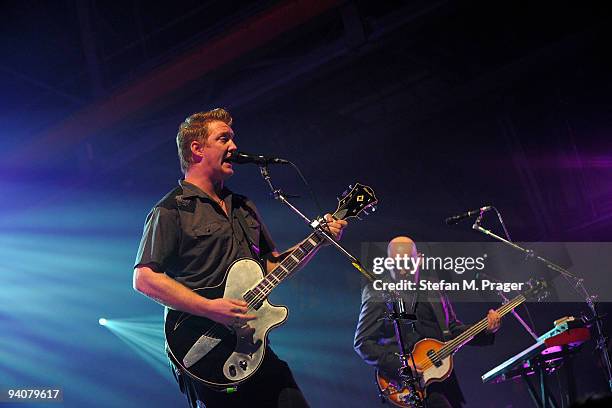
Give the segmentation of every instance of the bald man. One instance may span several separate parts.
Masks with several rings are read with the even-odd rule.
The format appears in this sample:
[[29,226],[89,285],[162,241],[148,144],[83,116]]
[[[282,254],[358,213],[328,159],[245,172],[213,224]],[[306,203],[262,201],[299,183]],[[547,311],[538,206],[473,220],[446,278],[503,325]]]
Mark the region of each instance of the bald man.
[[[381,293],[374,290],[371,284],[367,284],[362,291],[362,303],[354,341],[354,349],[366,363],[380,369],[387,377],[398,378],[398,371],[400,367],[399,352],[392,322],[384,319],[390,306],[385,303]],[[413,331],[402,322],[405,346],[411,349],[418,340],[425,338],[434,338],[445,342],[457,336],[469,328],[457,319],[448,297],[443,292],[418,292],[415,303],[416,323]],[[453,371],[447,380],[443,382],[431,384],[427,389],[427,408],[439,408],[460,407],[466,402]],[[391,258],[407,255],[414,259],[418,259],[417,246],[411,238],[404,236],[399,236],[390,241],[387,248],[387,255]],[[488,345],[493,343],[495,331],[499,328],[500,316],[491,309],[488,314],[488,326],[487,331],[476,337],[469,343],[473,345]],[[414,272],[409,269],[393,269],[390,274],[382,277],[391,282],[406,279]],[[407,305],[412,303],[414,292],[406,292],[403,297]],[[418,265],[413,275],[414,281],[418,283],[420,276]]]

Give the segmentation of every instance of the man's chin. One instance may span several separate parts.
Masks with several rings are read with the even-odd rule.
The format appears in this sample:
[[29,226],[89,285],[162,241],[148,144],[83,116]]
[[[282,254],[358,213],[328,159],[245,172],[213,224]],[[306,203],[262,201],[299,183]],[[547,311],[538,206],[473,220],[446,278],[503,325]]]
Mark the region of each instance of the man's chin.
[[222,165],[222,169],[225,174],[233,175],[234,172],[232,164],[228,162],[224,162]]
[[234,172],[233,168],[224,166],[223,171],[224,172],[222,172],[225,179],[229,178],[230,177],[234,174]]

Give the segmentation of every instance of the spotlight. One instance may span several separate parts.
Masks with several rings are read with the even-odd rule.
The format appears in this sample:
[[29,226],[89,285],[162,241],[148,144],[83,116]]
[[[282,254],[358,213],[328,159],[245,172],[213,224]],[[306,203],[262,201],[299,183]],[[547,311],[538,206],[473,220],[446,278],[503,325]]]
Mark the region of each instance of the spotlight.
[[103,318],[101,318],[99,319],[99,323],[101,326],[105,326],[107,323],[107,319]]

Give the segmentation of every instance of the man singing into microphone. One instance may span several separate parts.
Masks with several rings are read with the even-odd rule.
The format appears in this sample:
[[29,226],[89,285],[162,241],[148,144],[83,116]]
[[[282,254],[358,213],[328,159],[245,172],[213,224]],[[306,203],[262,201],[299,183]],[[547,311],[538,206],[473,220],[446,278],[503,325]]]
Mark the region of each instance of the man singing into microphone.
[[[237,149],[232,128],[232,118],[226,110],[219,109],[193,114],[180,125],[176,139],[181,168],[185,176],[174,189],[161,199],[148,214],[135,263],[133,284],[136,290],[169,308],[204,317],[228,326],[245,324],[255,316],[248,314],[246,302],[241,299],[208,299],[192,291],[192,289],[214,286],[222,283],[227,268],[237,259],[247,257],[260,261],[265,270],[271,272],[291,250],[281,253],[277,252],[274,243],[255,206],[248,198],[234,193],[225,187],[224,183],[234,172],[230,157]],[[287,364],[281,360],[268,348],[260,368],[250,379],[240,385],[236,393],[223,393],[212,389],[195,380],[173,364],[173,371],[182,392],[186,394],[190,407],[239,407],[250,406],[273,407],[304,407],[308,406]],[[347,222],[326,215],[327,225],[334,238],[339,239]]]

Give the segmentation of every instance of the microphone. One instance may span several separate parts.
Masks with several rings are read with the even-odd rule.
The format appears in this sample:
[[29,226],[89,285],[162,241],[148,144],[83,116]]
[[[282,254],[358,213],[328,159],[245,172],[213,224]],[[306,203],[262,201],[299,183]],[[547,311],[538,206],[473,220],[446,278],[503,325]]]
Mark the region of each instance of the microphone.
[[444,220],[447,225],[453,225],[467,218],[473,217],[478,215],[482,212],[483,213],[492,209],[494,207],[488,206],[484,206],[478,209],[472,210],[471,210],[461,214],[449,217]]
[[289,164],[289,161],[281,158],[272,157],[247,153],[243,152],[233,152],[230,157],[227,158],[227,161],[239,164],[244,164],[251,163],[259,165],[278,164]]

